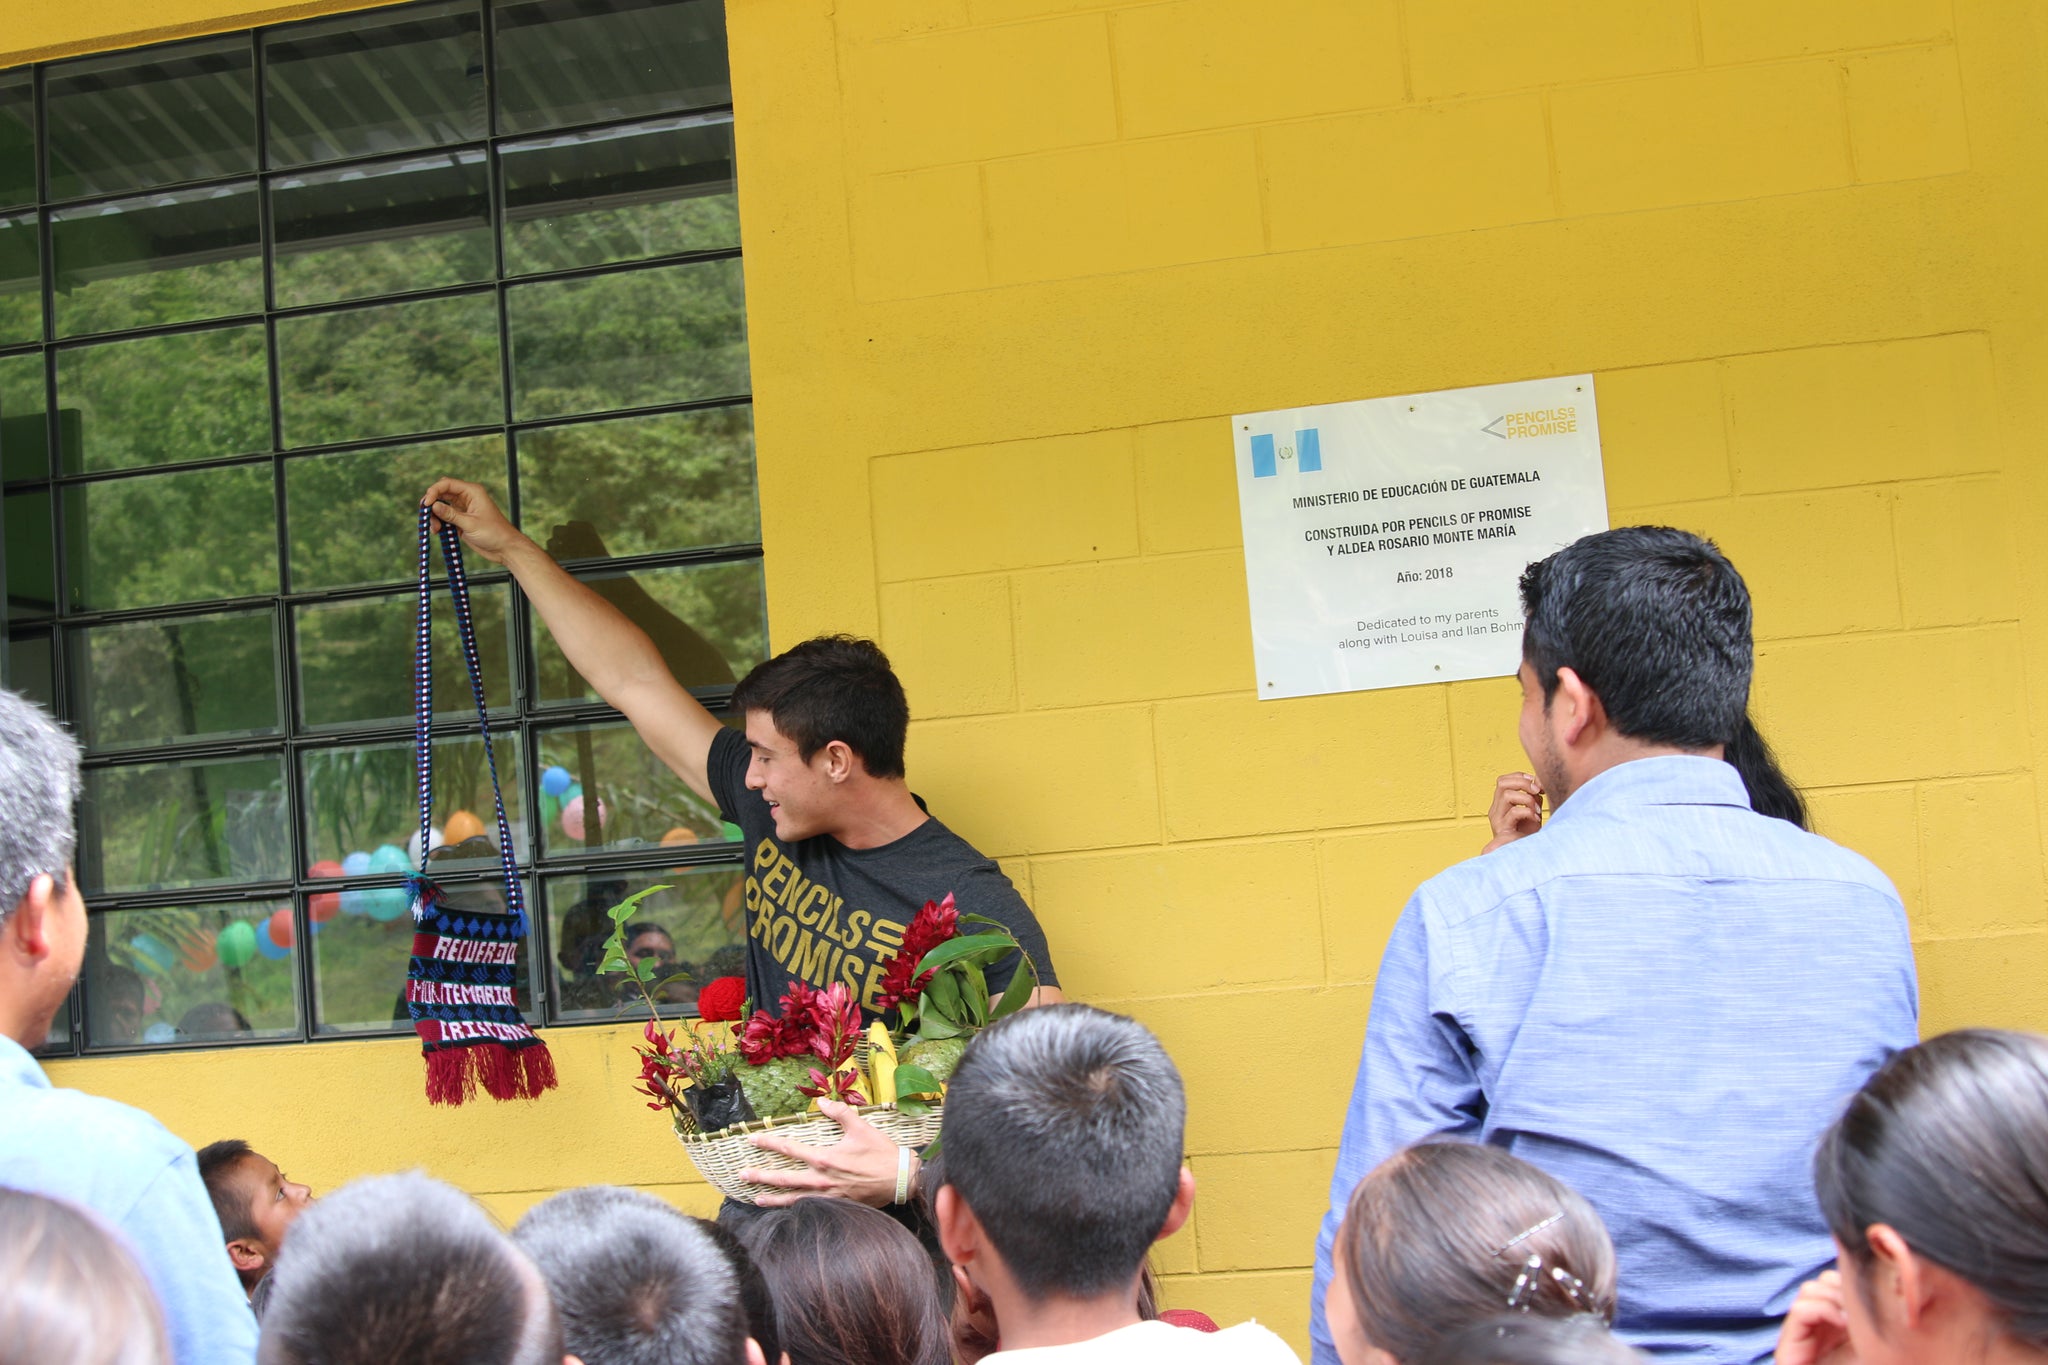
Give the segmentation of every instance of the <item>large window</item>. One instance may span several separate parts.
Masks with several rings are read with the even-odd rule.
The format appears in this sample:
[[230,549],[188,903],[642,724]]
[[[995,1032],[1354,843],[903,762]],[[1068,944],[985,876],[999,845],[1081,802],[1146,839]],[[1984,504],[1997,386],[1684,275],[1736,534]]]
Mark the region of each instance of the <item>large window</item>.
[[[557,557],[650,632],[680,679],[716,709],[766,646],[730,104],[721,0],[439,0],[0,73],[0,510],[4,510],[5,679],[67,720],[88,753],[77,863],[93,926],[81,988],[49,1044],[62,1053],[400,1031],[411,927],[399,881],[418,853],[409,710],[417,495],[440,473],[481,481]],[[472,560],[480,651],[510,823],[536,926],[521,991],[537,1023],[615,1018],[618,986],[592,974],[609,906],[650,885],[674,888],[641,903],[639,946],[707,978],[741,969],[737,837],[602,705],[494,565]],[[444,595],[437,601],[434,823],[452,841],[492,824],[485,758]]]

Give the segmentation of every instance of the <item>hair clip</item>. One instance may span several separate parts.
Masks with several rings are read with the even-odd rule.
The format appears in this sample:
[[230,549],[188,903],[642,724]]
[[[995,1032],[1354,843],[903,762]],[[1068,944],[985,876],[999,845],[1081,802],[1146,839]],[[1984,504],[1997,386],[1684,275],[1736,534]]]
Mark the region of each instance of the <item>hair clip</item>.
[[1561,1221],[1565,1215],[1559,1211],[1511,1238],[1496,1251],[1495,1256],[1503,1255],[1511,1248],[1538,1232]]
[[1507,1298],[1506,1305],[1511,1312],[1518,1309],[1528,1312],[1528,1305],[1522,1302],[1522,1296],[1532,1285],[1532,1276],[1541,1272],[1543,1265],[1541,1255],[1532,1252],[1523,1265]]

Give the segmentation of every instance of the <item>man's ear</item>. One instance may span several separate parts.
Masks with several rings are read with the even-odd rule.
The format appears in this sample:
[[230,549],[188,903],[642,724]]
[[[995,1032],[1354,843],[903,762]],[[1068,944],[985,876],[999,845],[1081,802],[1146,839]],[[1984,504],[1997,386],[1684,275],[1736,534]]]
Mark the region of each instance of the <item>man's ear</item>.
[[1191,1215],[1196,1192],[1196,1181],[1191,1169],[1184,1165],[1180,1171],[1175,1197],[1159,1233],[1154,1241],[1162,1240],[1178,1232]]
[[976,1217],[952,1184],[939,1186],[933,1197],[933,1219],[941,1248],[950,1263],[962,1267],[972,1262],[978,1254],[985,1235]]
[[745,1365],[766,1365],[764,1352],[757,1340],[750,1336],[745,1341]]
[[49,934],[57,896],[56,880],[49,874],[39,874],[34,877],[13,911],[0,927],[7,951],[31,963],[39,961],[51,953]]
[[227,1242],[227,1248],[231,1261],[238,1272],[262,1270],[269,1262],[268,1250],[258,1240],[238,1238]]
[[1935,1293],[1935,1278],[1929,1265],[1916,1255],[1894,1228],[1885,1224],[1873,1224],[1865,1233],[1872,1257],[1866,1271],[1874,1293],[1880,1301],[1890,1301],[1892,1314],[1879,1313],[1880,1320],[1893,1314],[1907,1328],[1918,1326],[1928,1310]]
[[1606,718],[1604,708],[1598,696],[1572,668],[1562,666],[1558,671],[1558,685],[1550,700],[1549,707],[1558,738],[1566,747],[1575,746],[1588,736],[1587,731],[1605,727]]
[[861,763],[859,756],[843,740],[830,740],[819,752],[824,760],[824,774],[829,781],[844,782],[852,776]]

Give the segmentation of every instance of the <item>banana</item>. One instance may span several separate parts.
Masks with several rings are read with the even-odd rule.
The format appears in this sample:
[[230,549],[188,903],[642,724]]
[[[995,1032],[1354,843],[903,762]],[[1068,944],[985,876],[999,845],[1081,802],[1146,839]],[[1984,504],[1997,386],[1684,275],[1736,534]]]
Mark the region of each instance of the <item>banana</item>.
[[878,1020],[869,1025],[869,1067],[871,1079],[869,1098],[871,1103],[882,1104],[893,1103],[896,1099],[895,1073],[897,1061],[894,1045],[884,1024]]

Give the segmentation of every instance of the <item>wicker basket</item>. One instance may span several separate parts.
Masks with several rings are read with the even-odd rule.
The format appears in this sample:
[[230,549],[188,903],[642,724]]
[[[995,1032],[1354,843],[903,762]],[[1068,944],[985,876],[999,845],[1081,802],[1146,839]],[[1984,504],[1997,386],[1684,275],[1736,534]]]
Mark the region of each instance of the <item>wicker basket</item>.
[[[761,1195],[788,1191],[741,1180],[738,1173],[748,1169],[795,1171],[807,1169],[803,1162],[754,1145],[748,1139],[752,1135],[770,1131],[808,1146],[831,1146],[842,1140],[843,1131],[835,1121],[814,1112],[734,1125],[710,1134],[696,1131],[686,1115],[678,1115],[677,1134],[687,1154],[708,1182],[727,1196],[751,1204]],[[943,1103],[933,1103],[928,1114],[912,1117],[891,1104],[862,1106],[856,1112],[897,1145],[921,1149],[939,1136]]]

